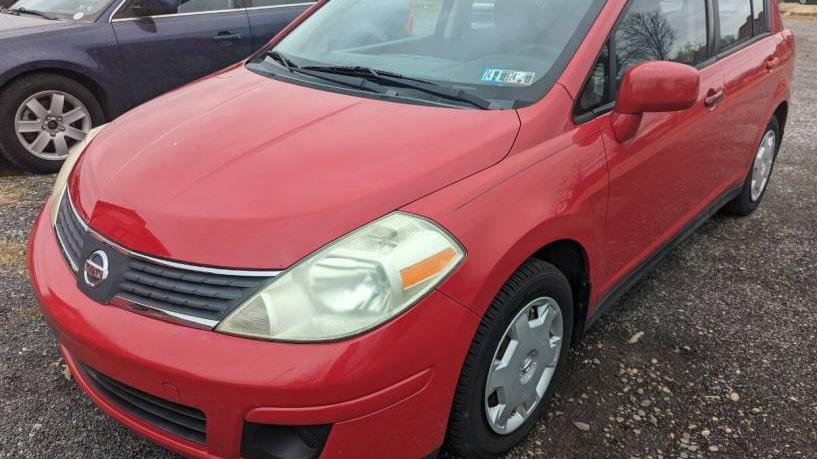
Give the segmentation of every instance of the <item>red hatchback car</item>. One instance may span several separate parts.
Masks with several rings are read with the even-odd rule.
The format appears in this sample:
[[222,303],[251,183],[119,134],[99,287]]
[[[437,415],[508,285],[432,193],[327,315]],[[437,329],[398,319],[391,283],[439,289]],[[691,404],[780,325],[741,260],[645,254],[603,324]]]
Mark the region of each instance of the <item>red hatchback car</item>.
[[66,164],[30,238],[30,276],[67,361],[82,389],[106,412],[140,434],[187,456],[258,459],[417,458],[433,456],[443,444],[464,457],[483,458],[501,454],[523,439],[545,411],[572,342],[671,248],[721,208],[742,216],[753,212],[765,193],[786,124],[794,51],[794,35],[784,28],[773,0],[333,0],[318,2],[270,44],[248,60],[139,107],[90,136]]

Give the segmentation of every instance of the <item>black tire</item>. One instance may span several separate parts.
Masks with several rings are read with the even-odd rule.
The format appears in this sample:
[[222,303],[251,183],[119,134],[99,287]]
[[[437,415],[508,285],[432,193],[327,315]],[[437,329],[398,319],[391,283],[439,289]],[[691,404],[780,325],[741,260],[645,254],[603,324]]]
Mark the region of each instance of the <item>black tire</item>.
[[743,185],[740,194],[732,201],[725,206],[723,210],[727,213],[739,216],[747,216],[753,213],[760,204],[767,190],[774,171],[774,166],[781,143],[781,129],[780,124],[776,117],[773,117],[761,137],[761,142],[769,132],[774,132],[776,141],[774,152],[774,157],[771,168],[769,179],[762,192],[757,199],[752,199],[752,177],[755,164],[754,159]]
[[[541,260],[531,259],[524,264],[505,284],[486,312],[475,335],[464,363],[455,394],[447,434],[447,447],[465,458],[490,458],[504,453],[522,441],[530,432],[547,408],[565,365],[572,337],[573,319],[573,301],[571,287],[565,276],[554,266]],[[520,428],[506,435],[498,435],[489,425],[485,411],[484,394],[488,371],[499,343],[509,325],[521,310],[533,300],[543,296],[551,297],[557,301],[562,314],[564,330],[562,344],[554,375],[543,397],[530,416]]]
[[92,92],[83,85],[72,79],[59,75],[47,73],[38,73],[20,77],[9,84],[0,91],[0,153],[13,164],[22,169],[31,172],[44,174],[57,172],[64,161],[43,159],[33,155],[22,145],[15,132],[14,121],[18,108],[30,97],[40,92],[56,90],[72,95],[80,101],[88,111],[90,116],[93,127],[103,123],[105,118],[101,105]]

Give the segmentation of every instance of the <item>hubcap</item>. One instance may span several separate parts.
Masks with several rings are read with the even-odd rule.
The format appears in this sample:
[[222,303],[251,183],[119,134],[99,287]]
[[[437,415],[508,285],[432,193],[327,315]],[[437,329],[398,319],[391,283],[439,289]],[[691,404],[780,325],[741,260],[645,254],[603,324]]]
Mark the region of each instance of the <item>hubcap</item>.
[[91,117],[89,111],[76,97],[61,91],[52,90],[38,93],[29,98],[19,107],[15,116],[14,128],[21,145],[31,154],[41,159],[57,161],[63,160],[68,156],[70,148],[83,140],[92,127]]
[[541,297],[531,302],[521,310],[505,331],[495,352],[489,369],[485,386],[484,403],[487,420],[493,431],[501,435],[507,435],[520,428],[533,413],[543,398],[552,380],[559,358],[564,330],[562,314],[556,301],[548,297]]
[[757,201],[762,195],[768,184],[774,161],[776,149],[776,135],[774,131],[768,131],[764,137],[761,143],[755,158],[752,172],[751,195],[752,201]]

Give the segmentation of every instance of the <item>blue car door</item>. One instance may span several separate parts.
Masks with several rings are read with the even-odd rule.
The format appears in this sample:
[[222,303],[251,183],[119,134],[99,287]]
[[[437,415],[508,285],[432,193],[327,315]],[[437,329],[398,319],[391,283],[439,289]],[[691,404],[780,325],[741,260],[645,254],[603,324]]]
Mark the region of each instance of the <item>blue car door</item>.
[[240,0],[175,0],[179,4],[174,14],[164,14],[152,16],[142,16],[140,7],[130,8],[137,1],[127,1],[113,14],[112,23],[135,102],[142,102],[246,58],[252,51],[252,40],[247,14]]
[[261,47],[267,43],[293,20],[315,2],[309,2],[293,0],[244,0],[247,7],[247,11],[253,35],[253,49],[255,50]]

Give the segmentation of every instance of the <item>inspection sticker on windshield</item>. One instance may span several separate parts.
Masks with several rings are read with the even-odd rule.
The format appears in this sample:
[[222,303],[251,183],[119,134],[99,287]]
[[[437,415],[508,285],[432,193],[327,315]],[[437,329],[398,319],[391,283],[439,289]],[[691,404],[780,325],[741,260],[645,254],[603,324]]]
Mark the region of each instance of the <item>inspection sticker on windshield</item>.
[[500,69],[486,68],[481,79],[482,81],[501,85],[513,85],[530,86],[533,84],[535,77],[535,72],[522,71],[506,69]]

